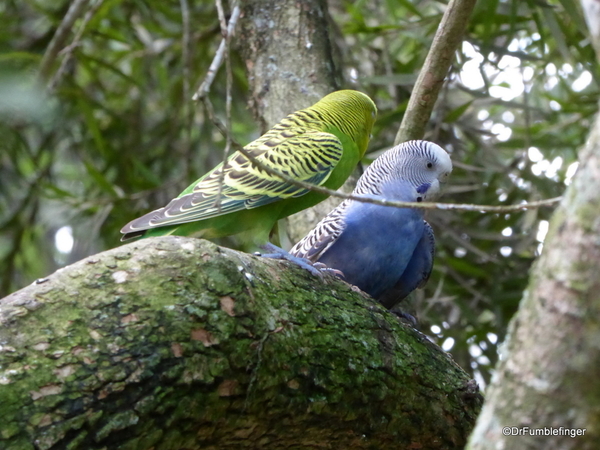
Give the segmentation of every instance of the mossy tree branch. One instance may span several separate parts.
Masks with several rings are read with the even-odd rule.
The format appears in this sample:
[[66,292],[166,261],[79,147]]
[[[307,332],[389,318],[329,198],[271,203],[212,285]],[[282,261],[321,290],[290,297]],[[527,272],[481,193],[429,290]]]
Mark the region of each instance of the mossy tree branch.
[[309,448],[326,446],[340,448],[462,448],[482,401],[466,373],[425,336],[399,322],[396,317],[336,278],[314,279],[308,272],[284,262],[255,257],[192,238],[166,237],[145,239],[84,259],[0,301],[0,447],[10,449],[79,449]]

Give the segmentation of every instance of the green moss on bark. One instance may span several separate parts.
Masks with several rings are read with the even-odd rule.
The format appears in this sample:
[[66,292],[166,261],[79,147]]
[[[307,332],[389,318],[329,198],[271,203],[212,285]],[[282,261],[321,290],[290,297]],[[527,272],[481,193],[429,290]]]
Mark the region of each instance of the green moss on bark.
[[114,448],[130,449],[231,448],[304,448],[314,446],[336,448],[404,448],[414,444],[429,448],[462,448],[481,404],[466,375],[447,355],[418,332],[401,324],[395,317],[339,280],[327,277],[323,281],[285,262],[267,260],[218,247],[205,241],[186,238],[166,237],[142,240],[89,258],[51,275],[46,282],[23,289],[0,301],[0,444],[0,448],[89,449]]

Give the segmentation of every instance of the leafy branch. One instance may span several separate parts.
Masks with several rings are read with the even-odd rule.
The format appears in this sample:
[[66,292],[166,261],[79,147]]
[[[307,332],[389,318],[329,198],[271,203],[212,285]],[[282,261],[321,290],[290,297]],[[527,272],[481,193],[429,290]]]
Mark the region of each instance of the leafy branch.
[[454,54],[461,42],[471,14],[477,0],[451,0],[448,5],[443,16],[413,90],[401,124],[395,139],[394,145],[413,139],[423,139],[425,128],[438,97],[439,92],[454,58]]
[[[230,106],[228,109],[227,124],[223,125],[214,113],[214,109],[208,95],[212,83],[224,59],[229,59],[229,44],[240,13],[239,5],[234,6],[230,19],[226,26],[220,0],[217,0],[223,38],[204,80],[193,97],[195,101],[200,100],[203,104],[209,119],[227,139],[227,145],[224,162],[225,166],[229,147],[233,147],[248,159],[256,167],[292,185],[330,196],[386,206],[406,208],[433,209],[498,213],[513,212],[553,205],[559,202],[561,197],[504,206],[494,205],[460,204],[429,202],[404,202],[371,198],[344,193],[295,179],[264,164],[232,138],[230,130]],[[397,136],[416,134],[414,126],[405,124],[407,116],[429,117],[439,90],[452,60],[453,54],[460,42],[469,17],[476,0],[452,0],[445,13],[420,76],[411,99],[425,96],[431,103],[414,102],[405,115],[405,118]],[[433,85],[427,85],[427,80],[431,80],[432,73],[443,74],[435,90]],[[425,130],[423,122],[420,130]],[[412,129],[410,133],[402,130]],[[230,83],[228,70],[228,88]],[[230,95],[228,90],[228,101]]]

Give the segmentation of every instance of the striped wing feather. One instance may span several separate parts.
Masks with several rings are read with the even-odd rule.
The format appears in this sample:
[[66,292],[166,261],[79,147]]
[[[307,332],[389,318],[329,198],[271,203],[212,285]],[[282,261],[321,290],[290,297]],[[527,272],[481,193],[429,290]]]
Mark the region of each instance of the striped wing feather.
[[300,241],[291,249],[289,253],[295,256],[307,259],[313,262],[318,261],[321,256],[334,244],[344,231],[345,227],[345,223],[344,218],[346,209],[350,204],[350,200],[345,200],[319,223],[307,236]]
[[[309,190],[287,183],[276,176],[254,166],[248,159],[238,152],[231,157],[226,165],[221,193],[219,198],[219,186],[222,166],[218,166],[166,206],[143,216],[128,224],[122,231],[127,233],[152,228],[186,223],[210,218],[237,211],[259,207],[281,199],[305,195]],[[326,132],[310,130],[298,135],[289,135],[282,139],[258,140],[246,147],[263,164],[295,179],[319,185],[325,182],[342,157],[343,149],[341,142],[335,135]],[[217,207],[217,198],[221,201]]]

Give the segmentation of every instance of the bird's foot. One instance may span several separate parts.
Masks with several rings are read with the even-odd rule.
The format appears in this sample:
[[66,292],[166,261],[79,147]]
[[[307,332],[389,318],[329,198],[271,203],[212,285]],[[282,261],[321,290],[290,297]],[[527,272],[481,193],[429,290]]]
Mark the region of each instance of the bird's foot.
[[409,313],[405,312],[400,309],[396,307],[391,309],[389,311],[400,319],[402,319],[410,324],[413,328],[417,327],[418,323],[417,319],[412,315]]
[[260,247],[269,253],[256,252],[255,255],[275,259],[281,259],[289,261],[303,268],[312,274],[321,278],[323,277],[323,273],[332,273],[338,276],[343,274],[339,271],[328,267],[321,263],[313,263],[307,259],[294,256],[283,249],[271,243],[268,243]]
[[314,265],[312,266],[323,272],[332,274],[342,279],[346,278],[345,277],[344,273],[340,270],[329,267],[324,264],[320,262],[316,262],[311,264]]

